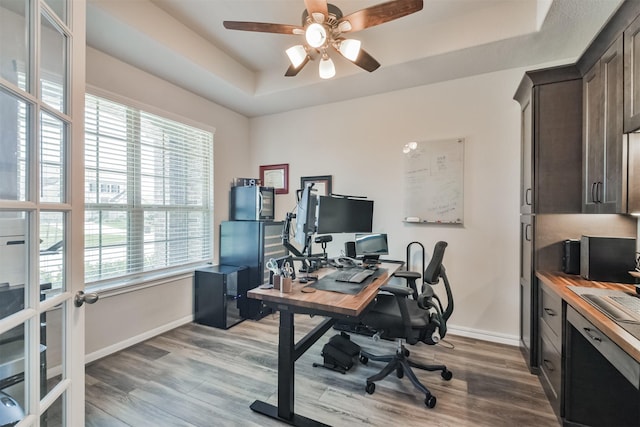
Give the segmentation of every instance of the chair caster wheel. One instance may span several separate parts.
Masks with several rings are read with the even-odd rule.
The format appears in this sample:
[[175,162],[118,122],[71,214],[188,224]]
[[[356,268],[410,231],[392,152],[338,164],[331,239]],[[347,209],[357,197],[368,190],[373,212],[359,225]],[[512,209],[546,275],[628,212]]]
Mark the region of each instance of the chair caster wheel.
[[437,400],[435,396],[431,395],[427,395],[424,401],[425,405],[429,408],[434,408],[436,404]]
[[368,394],[373,394],[375,391],[375,383],[367,383],[365,389]]
[[359,359],[361,363],[366,365],[367,364],[369,359],[367,359],[369,358],[363,355],[360,355]]
[[447,370],[443,370],[445,371],[442,371],[441,376],[443,379],[447,381],[451,380],[452,376],[452,372]]
[[402,366],[398,366],[396,369],[396,374],[397,378],[403,378],[404,376],[404,371]]

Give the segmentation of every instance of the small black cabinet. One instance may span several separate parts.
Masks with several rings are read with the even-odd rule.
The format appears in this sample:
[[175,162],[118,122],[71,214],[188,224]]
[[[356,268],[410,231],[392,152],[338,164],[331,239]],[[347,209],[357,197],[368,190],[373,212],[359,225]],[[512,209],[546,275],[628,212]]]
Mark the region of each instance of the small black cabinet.
[[227,329],[244,319],[240,315],[239,301],[242,297],[242,291],[246,292],[249,281],[249,270],[245,267],[219,265],[196,270],[194,282],[194,321],[200,324]]

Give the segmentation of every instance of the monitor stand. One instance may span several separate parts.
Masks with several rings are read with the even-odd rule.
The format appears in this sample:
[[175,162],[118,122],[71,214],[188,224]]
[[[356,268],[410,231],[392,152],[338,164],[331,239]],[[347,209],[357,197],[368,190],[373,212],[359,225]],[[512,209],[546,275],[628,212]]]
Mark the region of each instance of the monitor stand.
[[362,263],[365,265],[375,265],[380,263],[378,255],[365,255],[364,257],[363,255]]

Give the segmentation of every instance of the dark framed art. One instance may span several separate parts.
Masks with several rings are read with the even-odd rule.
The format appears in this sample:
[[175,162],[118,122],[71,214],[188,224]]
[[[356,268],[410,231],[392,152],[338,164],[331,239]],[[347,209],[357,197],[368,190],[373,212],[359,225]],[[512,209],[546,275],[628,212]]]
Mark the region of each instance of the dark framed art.
[[328,196],[332,194],[332,175],[325,175],[323,176],[315,176],[301,177],[300,182],[300,188],[304,189],[306,184],[310,182],[314,183],[314,189],[318,195],[323,196]]
[[288,194],[289,168],[289,164],[275,164],[273,165],[264,165],[260,166],[260,178],[263,186],[270,187],[275,187],[275,194]]

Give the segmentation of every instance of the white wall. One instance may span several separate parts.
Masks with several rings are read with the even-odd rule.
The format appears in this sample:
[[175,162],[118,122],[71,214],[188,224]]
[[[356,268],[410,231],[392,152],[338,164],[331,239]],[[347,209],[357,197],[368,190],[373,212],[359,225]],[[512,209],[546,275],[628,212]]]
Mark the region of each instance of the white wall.
[[[406,244],[419,240],[427,249],[427,262],[436,241],[445,239],[449,244],[445,257],[445,264],[453,289],[456,306],[449,327],[463,333],[516,344],[519,336],[519,298],[518,291],[519,241],[520,121],[518,104],[512,99],[525,69],[515,69],[279,114],[251,119],[251,151],[254,171],[264,164],[290,163],[290,194],[276,196],[277,218],[284,219],[285,213],[295,206],[295,189],[299,188],[299,176],[333,175],[333,193],[363,195],[374,200],[374,231],[389,233],[391,257],[404,260]],[[403,190],[402,147],[406,142],[461,137],[466,139],[464,173],[464,226],[406,224],[402,222]],[[337,255],[351,235],[340,235],[329,245],[329,255]],[[411,269],[421,270],[419,265]]]
[[[214,142],[214,180],[215,260],[217,262],[219,222],[228,219],[228,196],[230,183],[234,177],[251,175],[253,170],[249,161],[249,122],[247,118],[213,103],[94,49],[87,48],[87,84],[153,107],[155,112],[159,109],[215,129]],[[87,306],[86,317],[86,351],[90,359],[102,356],[145,338],[189,321],[192,317],[192,277],[161,282],[155,286],[136,291],[105,297],[93,306]]]

